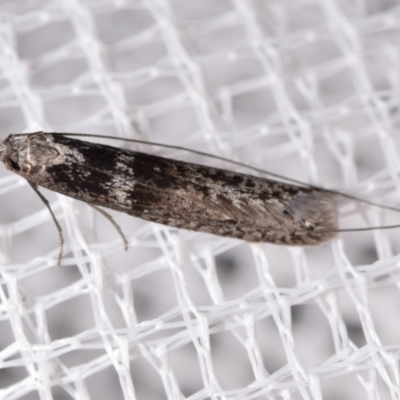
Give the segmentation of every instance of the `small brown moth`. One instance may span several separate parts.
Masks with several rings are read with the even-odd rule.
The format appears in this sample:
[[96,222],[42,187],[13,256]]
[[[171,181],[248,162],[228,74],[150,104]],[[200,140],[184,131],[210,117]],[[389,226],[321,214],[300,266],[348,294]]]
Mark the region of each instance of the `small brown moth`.
[[[147,220],[171,226],[241,239],[252,242],[267,242],[286,245],[317,245],[334,237],[338,232],[336,199],[340,193],[309,186],[302,186],[206,166],[170,159],[148,154],[70,138],[64,134],[38,132],[30,134],[10,134],[0,146],[0,157],[6,167],[26,179],[51,211],[46,199],[41,195],[37,187],[41,186],[92,205],[100,211],[97,207],[105,207]],[[61,229],[52,212],[53,218],[60,233],[61,255],[63,242]]]

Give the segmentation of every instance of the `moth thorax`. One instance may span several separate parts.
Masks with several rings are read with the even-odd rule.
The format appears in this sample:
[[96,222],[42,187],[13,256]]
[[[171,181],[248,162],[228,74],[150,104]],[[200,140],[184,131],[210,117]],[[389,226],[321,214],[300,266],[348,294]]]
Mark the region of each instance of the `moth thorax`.
[[26,153],[24,159],[28,162],[33,166],[41,165],[45,165],[50,163],[60,155],[56,148],[52,145],[48,143],[34,139],[29,142],[26,149]]

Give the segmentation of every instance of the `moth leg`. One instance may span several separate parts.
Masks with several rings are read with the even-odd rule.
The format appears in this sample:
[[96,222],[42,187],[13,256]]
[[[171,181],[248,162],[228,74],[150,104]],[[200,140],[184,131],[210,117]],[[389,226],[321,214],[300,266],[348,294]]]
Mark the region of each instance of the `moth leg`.
[[124,244],[124,250],[127,251],[128,249],[128,242],[125,236],[120,227],[115,221],[112,216],[102,209],[92,204],[89,205],[107,219],[109,220],[109,221],[114,227],[117,231],[120,236],[121,237]]
[[48,201],[41,193],[36,185],[29,181],[28,182],[29,184],[39,197],[48,209],[58,231],[59,237],[59,253],[57,261],[57,266],[60,266],[64,248],[64,241],[63,236],[62,229],[52,210]]

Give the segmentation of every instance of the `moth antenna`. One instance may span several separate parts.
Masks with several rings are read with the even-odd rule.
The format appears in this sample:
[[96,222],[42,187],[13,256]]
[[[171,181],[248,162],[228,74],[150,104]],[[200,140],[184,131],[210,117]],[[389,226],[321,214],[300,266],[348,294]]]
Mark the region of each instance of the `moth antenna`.
[[127,251],[128,249],[128,243],[127,239],[119,225],[117,223],[110,214],[105,211],[97,206],[93,205],[94,204],[89,204],[92,208],[98,212],[108,220],[113,226],[117,231],[121,238],[124,244],[124,250]]
[[390,225],[384,226],[386,225],[380,226],[369,227],[361,228],[353,228],[339,229],[335,232],[358,232],[376,230],[383,230],[400,228],[400,224],[396,224],[398,225]]
[[41,193],[35,184],[34,184],[28,180],[29,184],[39,197],[48,209],[55,224],[58,231],[59,237],[59,253],[57,261],[58,268],[61,264],[62,256],[63,256],[64,244],[62,229],[52,210],[48,201]]
[[[388,206],[382,204],[367,200],[348,194],[334,190],[322,188],[314,185],[304,183],[295,179],[285,177],[281,175],[264,170],[260,168],[249,165],[248,164],[233,160],[220,156],[218,156],[197,150],[192,149],[181,146],[171,145],[154,142],[140,140],[138,139],[118,138],[110,136],[106,136],[93,134],[65,133],[56,133],[65,136],[87,137],[102,138],[114,140],[119,140],[128,142],[148,145],[184,151],[194,154],[230,163],[234,165],[246,168],[265,175],[273,177],[305,187],[321,190],[330,193],[352,200],[379,208],[393,211],[400,212],[399,208]],[[30,134],[21,134],[25,136]]]

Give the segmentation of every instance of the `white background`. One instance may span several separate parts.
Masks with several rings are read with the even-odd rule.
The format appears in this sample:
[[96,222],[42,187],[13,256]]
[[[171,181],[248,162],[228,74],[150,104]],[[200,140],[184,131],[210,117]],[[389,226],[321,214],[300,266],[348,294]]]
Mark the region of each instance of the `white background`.
[[[398,362],[400,346],[399,231],[339,234],[338,238],[317,248],[288,248],[267,244],[251,244],[236,240],[164,227],[112,212],[130,242],[129,252],[124,252],[121,240],[109,222],[86,205],[44,190],[63,228],[66,248],[61,268],[55,267],[59,238],[48,212],[26,182],[2,168],[0,176],[0,399],[15,399],[339,399],[400,399]],[[399,207],[399,178],[400,8],[397,1],[272,0],[149,0],[145,1],[5,0],[0,1],[0,123],[2,140],[11,132],[83,132],[142,139],[189,147],[245,162],[286,176]],[[397,215],[342,200],[338,205],[340,226],[344,228],[397,223]],[[137,150],[238,170],[227,164],[176,151],[136,145]]]

